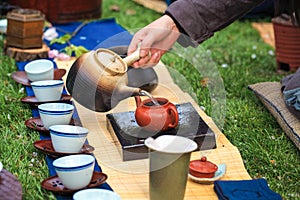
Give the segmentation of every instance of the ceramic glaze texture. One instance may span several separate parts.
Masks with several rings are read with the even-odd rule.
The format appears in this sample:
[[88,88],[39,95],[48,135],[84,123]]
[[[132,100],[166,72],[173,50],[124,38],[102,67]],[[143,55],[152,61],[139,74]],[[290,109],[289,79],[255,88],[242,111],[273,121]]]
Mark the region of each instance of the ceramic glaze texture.
[[66,124],[66,125],[70,123],[74,110],[74,106],[70,104],[64,103],[45,103],[38,106],[38,108],[39,114],[44,127],[48,130],[50,126],[55,125],[61,125]]
[[79,103],[92,110],[104,112],[108,111],[123,99],[139,93],[139,88],[128,87],[126,83],[128,82],[126,74],[127,68],[126,64],[118,55],[111,51],[104,49],[98,49],[98,50],[90,52],[79,57],[72,66],[67,77],[67,88],[70,93]]
[[215,164],[209,161],[208,162],[206,157],[203,157],[199,160],[194,160],[190,162],[189,167],[189,173],[194,176],[198,178],[210,178],[214,177],[215,173],[218,169],[218,166]]
[[141,100],[140,96],[135,96],[135,98],[137,106],[135,113],[135,118],[139,126],[143,127],[145,130],[153,132],[157,132],[166,130],[171,128],[175,128],[178,124],[179,118],[177,109],[175,105],[171,103],[168,99],[162,98],[155,98],[158,102],[161,105],[154,105],[152,101],[149,99],[142,101]]
[[53,125],[55,126],[50,126],[50,134],[53,146],[55,150],[55,151],[63,153],[79,153],[81,150],[86,140],[88,133],[88,129],[84,128],[84,127],[68,125]]
[[35,96],[39,102],[57,101],[61,99],[64,83],[62,80],[44,80],[42,81],[35,81],[31,83],[31,86],[33,90]]
[[77,192],[73,195],[73,199],[76,200],[102,200],[100,199],[107,200],[121,200],[120,196],[116,193],[112,191],[104,189],[92,188],[94,189],[87,189],[81,190]]
[[7,28],[7,19],[1,19],[0,22],[0,33],[2,33],[6,34]]
[[[107,112],[118,104],[122,100],[132,96],[139,95],[140,87],[144,85],[145,81],[150,82],[154,79],[157,83],[157,77],[155,73],[150,73],[154,71],[144,70],[133,70],[135,69],[128,70],[128,66],[138,57],[132,59],[127,57],[123,59],[116,53],[107,49],[98,49],[85,54],[84,54],[77,59],[71,67],[68,74],[66,84],[67,90],[78,103],[91,110],[99,112]],[[132,70],[134,73],[131,78],[139,77],[141,81],[136,83],[132,81],[128,80],[128,75]],[[152,87],[153,88],[157,87],[155,83]]]
[[56,159],[53,163],[53,165],[58,176],[62,182],[64,186],[71,190],[77,190],[86,187],[90,182],[92,178],[93,172],[94,171],[95,159],[93,156],[89,155],[85,155],[81,154],[83,155],[74,155],[66,156]]
[[29,80],[32,81],[50,80],[54,79],[54,65],[52,61],[45,59],[39,59],[30,62],[25,65],[24,69],[27,75]]

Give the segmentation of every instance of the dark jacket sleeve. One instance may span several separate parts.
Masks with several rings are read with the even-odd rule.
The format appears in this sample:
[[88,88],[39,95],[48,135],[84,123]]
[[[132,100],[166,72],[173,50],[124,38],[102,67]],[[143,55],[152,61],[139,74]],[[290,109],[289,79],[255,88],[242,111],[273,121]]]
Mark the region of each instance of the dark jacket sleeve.
[[217,31],[227,26],[234,21],[242,16],[255,7],[259,4],[263,2],[263,0],[178,0],[174,2],[167,8],[166,13],[167,14],[172,17],[179,28],[193,40],[194,45],[197,45],[212,36]]

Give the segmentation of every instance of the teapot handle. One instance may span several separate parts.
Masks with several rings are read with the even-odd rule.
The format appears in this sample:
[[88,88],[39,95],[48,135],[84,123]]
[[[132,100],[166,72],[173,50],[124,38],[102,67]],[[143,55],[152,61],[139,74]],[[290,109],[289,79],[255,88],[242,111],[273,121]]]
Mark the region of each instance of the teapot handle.
[[174,128],[178,125],[179,119],[178,111],[177,111],[176,107],[170,106],[172,107],[168,107],[168,113],[170,113],[170,115],[172,118],[176,118],[167,126],[170,128]]
[[140,59],[140,44],[139,42],[137,49],[130,55],[124,58],[123,57],[123,61],[128,65],[126,66],[129,66],[135,62],[136,61]]
[[[128,66],[132,65],[133,63],[141,58],[140,55],[140,49],[141,43],[139,43],[137,49],[130,55],[124,58],[123,59],[123,60],[127,65]],[[148,56],[151,57],[151,53],[149,50]]]

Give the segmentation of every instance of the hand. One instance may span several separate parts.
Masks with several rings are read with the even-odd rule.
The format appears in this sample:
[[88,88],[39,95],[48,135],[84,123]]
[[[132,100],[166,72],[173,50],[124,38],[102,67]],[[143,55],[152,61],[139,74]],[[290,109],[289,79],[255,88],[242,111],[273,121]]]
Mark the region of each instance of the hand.
[[137,68],[141,67],[142,68],[150,67],[156,65],[159,61],[164,53],[166,53],[173,45],[176,41],[180,35],[179,31],[171,17],[164,15],[140,30],[134,35],[132,40],[128,48],[128,55],[132,54],[137,48],[137,47],[140,42],[140,57],[142,57],[131,66]]

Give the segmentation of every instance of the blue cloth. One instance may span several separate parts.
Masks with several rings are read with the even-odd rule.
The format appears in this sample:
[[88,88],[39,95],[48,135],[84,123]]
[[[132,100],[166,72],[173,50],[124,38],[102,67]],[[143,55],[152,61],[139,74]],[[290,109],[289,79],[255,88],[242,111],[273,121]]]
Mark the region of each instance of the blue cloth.
[[[115,46],[128,46],[131,40],[132,36],[128,31],[115,22],[115,19],[106,19],[102,20],[92,21],[83,26],[78,32],[70,41],[73,45],[78,46],[84,46],[86,49],[91,50],[96,49],[100,47],[103,48],[107,48]],[[66,32],[71,33],[78,27],[80,26],[82,22],[71,22],[73,23],[61,24],[54,24],[53,26],[57,28],[57,30],[59,37],[65,35]],[[54,43],[50,46],[50,42],[45,40],[44,42],[52,49],[63,50],[68,44],[62,44]]]
[[280,195],[270,189],[265,179],[261,178],[262,179],[244,180],[219,180],[214,182],[214,189],[216,193],[218,196],[219,200],[280,200],[282,199]]
[[[101,20],[90,22],[83,27],[71,40],[71,43],[77,46],[84,46],[86,49],[91,50],[99,48],[107,48],[115,46],[128,46],[131,40],[132,36],[131,34],[118,24],[116,23],[114,19],[104,19],[106,20]],[[82,22],[73,22],[73,23],[54,25],[63,31],[58,31],[59,35],[61,36],[65,34],[64,30],[65,31],[70,32],[74,31]],[[54,159],[46,155],[46,160],[48,167],[50,176],[56,175],[56,173],[52,163],[53,163]],[[52,49],[56,49],[60,50],[66,47],[66,45],[56,44],[50,45],[49,41],[43,41]],[[24,71],[24,66],[29,62],[17,62],[17,67],[19,71]],[[34,94],[32,88],[28,86],[25,86],[27,95],[32,97]],[[39,115],[37,108],[32,108],[32,117],[38,117]],[[49,135],[40,133],[40,140],[51,139]],[[68,199],[72,199],[72,196],[64,196],[56,195],[56,198],[65,200]],[[104,183],[99,187],[105,189],[112,190],[108,183]],[[95,171],[102,172],[101,168],[96,161],[95,167]],[[73,118],[79,119],[78,114],[75,107]],[[57,66],[54,61],[54,67],[57,68]],[[62,93],[66,93],[65,87]]]
[[[46,157],[46,162],[48,166],[49,174],[49,176],[53,176],[56,175],[56,172],[53,166],[53,162],[55,159],[51,157],[47,156]],[[29,62],[17,62],[17,67],[19,71],[24,71],[24,66]],[[34,94],[32,88],[28,86],[24,86],[26,87],[26,92],[28,96],[34,96]],[[40,139],[43,140],[51,139],[50,135],[48,134],[41,133],[40,135]],[[39,113],[37,108],[32,107],[32,116],[35,117],[39,117]],[[72,199],[72,196],[66,196],[56,195],[56,198],[59,199],[65,200]],[[105,189],[112,190],[108,183],[104,183],[99,187]],[[94,170],[98,172],[102,172],[101,168],[96,161]],[[80,120],[76,109],[75,107],[74,112],[72,118]],[[57,65],[53,61],[55,68],[57,68]],[[66,93],[65,87],[63,93]]]
[[291,90],[283,91],[284,99],[287,105],[290,106],[292,106],[296,109],[294,110],[300,111],[300,88],[298,88]]

